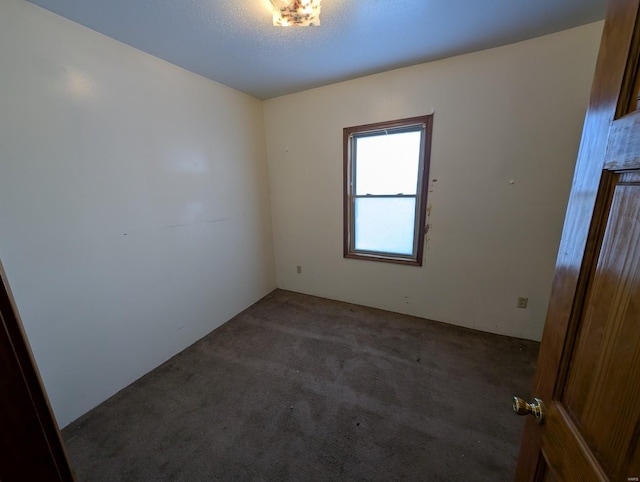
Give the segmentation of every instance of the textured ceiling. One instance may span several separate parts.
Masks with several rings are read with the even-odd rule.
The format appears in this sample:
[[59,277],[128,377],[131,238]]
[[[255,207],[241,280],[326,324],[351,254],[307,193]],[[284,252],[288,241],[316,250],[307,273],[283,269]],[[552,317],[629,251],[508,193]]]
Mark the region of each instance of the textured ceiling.
[[35,4],[167,61],[262,99],[273,97],[360,76],[519,41],[595,21],[604,18],[606,0],[322,0],[321,27],[272,27],[269,0],[29,0]]

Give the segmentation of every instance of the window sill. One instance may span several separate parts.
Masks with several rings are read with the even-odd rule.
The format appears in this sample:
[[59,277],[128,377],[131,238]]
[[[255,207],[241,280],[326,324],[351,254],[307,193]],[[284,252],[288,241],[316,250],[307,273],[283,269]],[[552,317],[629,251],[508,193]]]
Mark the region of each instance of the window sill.
[[423,263],[421,260],[411,259],[400,257],[395,257],[392,255],[378,255],[366,253],[358,253],[348,252],[344,254],[344,258],[350,259],[354,259],[380,262],[412,266],[416,266],[421,267]]

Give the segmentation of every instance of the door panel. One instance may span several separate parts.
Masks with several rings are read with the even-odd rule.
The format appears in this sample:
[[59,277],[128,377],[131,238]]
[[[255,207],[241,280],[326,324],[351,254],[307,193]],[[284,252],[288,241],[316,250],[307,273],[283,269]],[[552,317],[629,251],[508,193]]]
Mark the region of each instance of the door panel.
[[[578,337],[572,355],[564,392],[560,399],[551,403],[543,444],[543,453],[547,454],[546,445],[553,442],[553,450],[562,450],[568,436],[580,441],[578,448],[592,453],[600,468],[592,468],[586,473],[592,476],[581,480],[598,480],[590,471],[601,477],[603,472],[614,480],[623,480],[638,442],[635,432],[640,415],[640,346],[637,337],[640,312],[640,173],[626,173],[612,177],[615,183],[608,220],[597,262],[584,303],[586,309],[578,328]],[[571,470],[572,463],[565,463],[566,470]],[[574,433],[562,434],[562,430],[569,430]],[[567,425],[561,429],[556,424]]]
[[584,397],[584,407],[579,419],[585,436],[601,463],[615,479],[621,478],[624,461],[631,443],[637,443],[632,437],[640,412],[640,346],[636,337],[640,315],[640,233],[640,175],[634,175],[635,182],[624,183],[632,178],[630,174],[620,176],[621,181],[615,188],[609,220],[587,305],[586,319],[593,322],[592,327],[601,338],[599,347],[583,346],[583,352],[597,359],[594,368],[588,377],[590,381],[588,390],[576,395]]
[[548,469],[559,481],[600,481],[607,480],[605,473],[588,446],[576,425],[560,403],[552,403],[547,409],[545,416],[545,429],[542,441],[542,453]]
[[613,123],[609,138],[610,142],[607,151],[605,168],[611,170],[621,170],[634,169],[640,161],[640,137],[636,135],[640,128],[640,111],[634,111],[618,120]]

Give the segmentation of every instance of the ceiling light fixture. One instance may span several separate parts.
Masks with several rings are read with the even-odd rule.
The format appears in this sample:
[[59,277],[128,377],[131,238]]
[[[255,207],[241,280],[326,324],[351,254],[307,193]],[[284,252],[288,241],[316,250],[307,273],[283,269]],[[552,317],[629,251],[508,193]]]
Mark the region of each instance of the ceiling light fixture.
[[320,21],[319,17],[320,13],[320,6],[321,0],[271,0],[273,7],[273,25],[278,26],[320,26]]

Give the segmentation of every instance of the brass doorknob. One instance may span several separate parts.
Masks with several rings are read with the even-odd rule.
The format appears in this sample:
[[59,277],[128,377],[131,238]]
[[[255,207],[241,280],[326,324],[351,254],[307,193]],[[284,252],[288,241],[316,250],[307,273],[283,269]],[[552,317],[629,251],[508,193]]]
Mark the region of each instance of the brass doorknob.
[[537,423],[542,423],[545,409],[542,400],[535,398],[533,402],[529,403],[518,397],[513,397],[513,411],[518,415],[525,415],[530,414],[534,416]]

